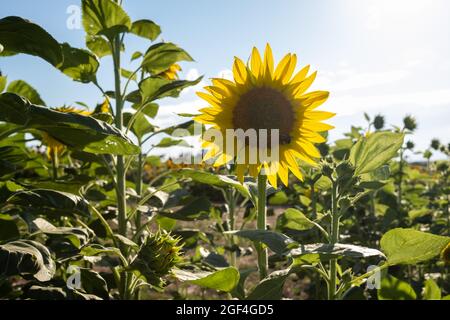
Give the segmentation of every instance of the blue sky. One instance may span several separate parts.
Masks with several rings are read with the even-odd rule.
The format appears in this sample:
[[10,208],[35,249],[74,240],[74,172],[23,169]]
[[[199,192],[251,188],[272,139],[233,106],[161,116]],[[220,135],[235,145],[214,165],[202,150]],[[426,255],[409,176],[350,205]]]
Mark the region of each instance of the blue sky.
[[[364,125],[363,112],[385,114],[388,124],[399,124],[405,114],[413,114],[419,122],[419,129],[411,138],[421,150],[427,147],[431,138],[438,137],[449,143],[450,127],[450,2],[443,0],[366,0],[272,1],[264,0],[194,1],[174,0],[156,1],[124,0],[124,6],[133,20],[145,18],[153,20],[162,27],[161,39],[177,43],[191,54],[197,62],[183,65],[183,77],[191,78],[198,74],[205,75],[204,85],[208,84],[208,78],[221,74],[227,77],[234,55],[247,60],[253,46],[263,48],[268,41],[271,45],[278,60],[287,52],[296,52],[300,65],[311,64],[319,73],[313,88],[331,91],[330,99],[322,108],[338,113],[330,122],[337,127],[330,136],[337,139],[352,125]],[[75,83],[45,62],[33,57],[22,55],[0,59],[0,68],[9,80],[24,79],[36,88],[49,106],[57,106],[82,101],[92,105],[101,100],[98,90],[91,85]],[[60,42],[69,42],[73,46],[84,47],[84,30],[68,30],[66,23],[69,16],[66,11],[70,5],[80,5],[77,0],[44,0],[38,1],[16,0],[2,4],[2,16],[18,15],[40,24]],[[161,102],[161,116],[157,123],[162,126],[177,121],[174,112],[191,112],[204,105],[194,94],[195,90],[188,90],[179,100],[167,99]],[[98,81],[107,89],[112,89],[111,60],[103,57]],[[151,43],[130,35],[124,61],[136,50],[145,50]]]

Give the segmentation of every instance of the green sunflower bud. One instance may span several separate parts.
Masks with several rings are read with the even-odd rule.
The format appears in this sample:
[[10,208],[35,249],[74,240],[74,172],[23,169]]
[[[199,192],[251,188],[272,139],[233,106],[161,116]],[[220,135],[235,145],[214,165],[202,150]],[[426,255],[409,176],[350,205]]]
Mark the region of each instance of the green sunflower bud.
[[385,123],[385,121],[384,116],[380,115],[376,115],[374,119],[373,124],[376,130],[380,130],[384,127]]
[[413,131],[417,128],[417,124],[415,118],[411,116],[406,116],[403,120],[405,129],[407,129],[411,131]]
[[412,141],[408,141],[406,144],[406,148],[412,150],[415,146],[415,145]]
[[435,150],[439,150],[440,146],[441,145],[439,140],[437,139],[432,139],[431,143],[431,147]]
[[175,266],[182,260],[180,252],[181,248],[178,244],[180,239],[172,237],[169,233],[160,230],[160,231],[147,237],[141,247],[138,254],[129,267],[130,270],[137,271],[146,278],[147,282],[155,286],[162,287],[164,283],[163,277],[169,274],[174,266]]

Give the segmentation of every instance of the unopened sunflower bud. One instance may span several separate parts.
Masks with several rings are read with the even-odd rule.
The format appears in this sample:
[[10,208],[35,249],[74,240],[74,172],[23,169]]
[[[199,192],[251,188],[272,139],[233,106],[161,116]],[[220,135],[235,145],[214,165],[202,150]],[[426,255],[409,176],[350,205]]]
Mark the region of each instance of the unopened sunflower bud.
[[322,171],[323,175],[331,178],[333,174],[333,170],[334,171],[330,164],[326,163],[323,163],[322,166]]
[[431,147],[435,150],[439,150],[440,146],[441,145],[439,140],[437,139],[432,139],[431,143]]
[[164,285],[164,281],[162,278],[170,273],[173,267],[177,265],[181,260],[180,251],[182,247],[178,245],[179,239],[174,238],[169,234],[164,231],[159,231],[156,233],[148,236],[141,247],[138,254],[129,267],[131,270],[138,271],[145,277],[148,283],[160,287]]
[[385,121],[384,116],[380,115],[376,115],[374,119],[373,124],[376,130],[380,130],[384,127],[385,123]]
[[412,141],[408,141],[406,144],[406,148],[410,150],[412,150],[415,146],[413,142]]
[[407,116],[403,119],[404,127],[404,128],[408,130],[413,131],[417,128],[417,124],[415,118],[411,116]]

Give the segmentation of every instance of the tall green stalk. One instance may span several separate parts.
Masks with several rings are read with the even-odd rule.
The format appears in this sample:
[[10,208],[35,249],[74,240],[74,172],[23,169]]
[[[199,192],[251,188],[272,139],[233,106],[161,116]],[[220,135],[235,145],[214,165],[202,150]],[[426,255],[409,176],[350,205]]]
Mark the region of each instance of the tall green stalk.
[[[126,237],[127,233],[126,192],[126,177],[124,156],[117,156],[116,171],[116,180],[117,186],[116,191],[118,214],[118,228],[119,234]],[[115,96],[116,103],[115,124],[118,129],[122,131],[123,127],[123,98],[121,93],[120,54],[121,40],[118,34],[111,43],[113,61],[114,63]],[[128,299],[128,281],[126,272],[121,272],[119,291],[123,299]],[[125,245],[121,244],[120,249],[125,258],[127,255],[127,250]]]
[[[257,215],[257,230],[266,230],[266,201],[267,193],[266,195],[267,175],[259,174],[257,183],[258,185]],[[258,259],[258,266],[260,278],[262,280],[267,276],[268,264],[267,253],[267,249],[265,249],[261,243],[257,243],[256,247],[257,251]]]
[[[330,244],[334,245],[334,244],[338,243],[339,239],[339,219],[340,221],[339,213],[337,209],[337,183],[333,180],[332,197],[331,220],[331,231]],[[337,259],[330,259],[330,267],[329,276],[330,280],[328,286],[328,300],[334,300],[336,295],[337,273]]]
[[[228,209],[229,225],[230,230],[235,230],[235,218],[236,204],[234,192],[232,188],[227,189],[227,197],[226,197]],[[230,238],[229,243],[230,247],[233,251],[230,252],[230,262],[231,266],[236,267],[237,265],[237,260],[235,248],[236,242],[235,243],[235,238],[234,236],[230,236]]]

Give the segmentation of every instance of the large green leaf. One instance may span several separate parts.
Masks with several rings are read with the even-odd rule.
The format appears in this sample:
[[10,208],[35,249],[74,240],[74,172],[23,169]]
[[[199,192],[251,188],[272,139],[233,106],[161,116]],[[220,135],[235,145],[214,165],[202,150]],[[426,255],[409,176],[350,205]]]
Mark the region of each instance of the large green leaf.
[[76,214],[84,216],[90,216],[90,214],[87,201],[79,196],[72,194],[53,190],[41,189],[37,189],[32,191],[19,191],[13,194],[7,201],[8,203],[17,205],[40,213],[51,212],[57,215],[69,215]]
[[403,143],[404,137],[404,133],[384,132],[375,132],[366,137],[361,137],[357,143],[351,148],[349,161],[355,166],[355,175],[358,175],[369,172],[378,168],[394,157],[395,157],[398,151],[401,147]]
[[389,265],[408,264],[414,264],[429,260],[439,255],[444,248],[450,243],[450,237],[441,236],[410,229],[396,228],[384,234],[380,242],[381,249],[387,255],[387,262]]
[[192,57],[184,50],[180,48],[176,45],[172,43],[157,43],[149,48],[145,54],[142,63],[142,67],[149,72],[155,75],[160,73],[168,69],[172,65],[177,62],[182,61],[193,61]]
[[442,292],[437,284],[434,280],[430,278],[431,279],[426,280],[424,284],[423,297],[424,300],[441,300],[442,296]]
[[131,20],[127,14],[119,4],[112,0],[82,0],[82,11],[83,17],[82,17],[84,29],[88,35],[104,35],[110,39],[113,39],[117,34],[129,31],[131,27]]
[[296,242],[287,236],[283,234],[272,231],[266,230],[241,230],[237,231],[230,231],[225,233],[230,234],[237,236],[246,238],[250,240],[263,243],[269,247],[273,251],[278,254],[283,254],[289,251],[289,250],[298,246]]
[[0,55],[12,55],[22,53],[40,57],[56,67],[62,63],[63,57],[59,43],[48,33],[42,28],[36,24],[22,18],[14,16],[9,16],[0,20],[0,42],[4,48]]
[[177,278],[182,281],[186,281],[199,286],[226,292],[232,291],[238,284],[240,275],[238,270],[233,267],[229,267],[213,272],[192,272],[184,270],[174,270],[174,273]]
[[63,64],[59,68],[62,72],[76,81],[87,83],[95,81],[96,77],[96,73],[99,67],[99,63],[97,57],[88,51],[83,49],[73,48],[69,44],[65,43],[61,45],[64,58]]
[[140,92],[144,103],[150,102],[166,97],[178,97],[181,91],[186,88],[197,84],[201,81],[203,77],[199,77],[199,78],[193,81],[181,80],[170,80],[159,78],[150,77],[145,79],[139,83]]
[[417,298],[416,294],[411,286],[406,282],[389,275],[386,276],[381,279],[381,286],[378,292],[378,300],[414,300]]
[[6,76],[2,76],[0,72],[0,93],[3,92],[4,88],[5,89],[7,82],[7,78]]
[[0,241],[10,240],[17,239],[21,238],[22,235],[28,232],[28,227],[26,222],[18,215],[14,215],[4,214],[0,213]]
[[74,113],[64,113],[39,106],[31,104],[26,100],[12,93],[4,93],[0,95],[0,120],[22,126],[26,126],[29,129],[37,129],[46,132],[54,138],[58,140],[65,145],[71,148],[93,153],[102,154],[136,154],[140,152],[139,147],[133,144],[130,139],[114,127],[105,122],[98,120],[94,118]]
[[152,41],[154,41],[159,35],[161,33],[161,29],[159,25],[150,20],[142,19],[144,20],[138,20],[133,22],[131,28],[131,33],[135,34],[141,37],[146,38]]
[[38,242],[29,240],[19,240],[0,245],[0,274],[5,276],[20,275],[24,276],[31,275],[38,280],[43,282],[48,281],[52,278],[55,272],[55,264],[48,249]]
[[27,99],[32,103],[45,106],[45,103],[41,98],[39,94],[36,89],[35,89],[30,85],[26,82],[22,80],[16,80],[9,83],[7,88],[6,91],[12,93],[14,93]]
[[128,127],[130,121],[134,121],[133,122],[131,126],[131,131],[135,134],[138,139],[142,139],[145,135],[154,131],[155,127],[151,124],[149,122],[146,118],[143,113],[140,113],[134,116],[133,115],[133,114],[129,112],[125,112],[123,115],[124,121],[124,125]]

